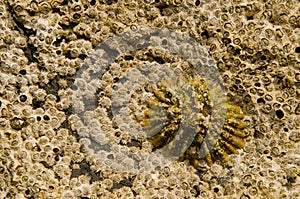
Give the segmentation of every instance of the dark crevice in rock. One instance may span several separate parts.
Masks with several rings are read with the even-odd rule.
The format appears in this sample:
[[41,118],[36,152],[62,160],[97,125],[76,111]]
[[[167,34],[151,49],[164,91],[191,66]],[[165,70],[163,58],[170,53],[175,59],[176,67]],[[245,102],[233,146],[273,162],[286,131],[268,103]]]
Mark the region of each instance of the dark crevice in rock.
[[71,30],[78,25],[78,23],[72,22],[71,21],[68,25],[61,23],[58,24],[62,27],[63,30],[67,30],[70,29]]
[[115,189],[119,189],[125,186],[130,187],[132,187],[133,183],[134,180],[136,176],[133,176],[133,177],[126,179],[126,178],[122,180],[118,183],[114,183],[110,191],[113,191]]
[[137,147],[141,149],[142,147],[142,142],[138,140],[134,139],[131,139],[131,141],[127,143],[127,146],[130,147]]
[[46,161],[42,161],[40,162],[45,168],[50,169],[54,168],[52,167],[54,166],[50,166]]
[[88,41],[90,41],[90,38],[86,37],[88,36],[76,34],[77,38],[78,39],[82,39]]
[[[33,35],[36,35],[36,30],[30,29],[25,27],[23,23],[17,18],[17,14],[16,13],[12,7],[11,5],[7,4],[9,9],[11,12],[13,22],[16,24],[15,29],[16,30],[18,30],[21,34],[25,36],[28,42],[28,38]],[[24,50],[24,54],[28,60],[29,64],[33,62],[38,62],[34,55],[37,53],[37,48],[33,45],[27,42],[27,46]]]
[[30,44],[27,44],[27,48],[24,49],[24,54],[28,60],[29,63],[28,64],[35,62],[38,63],[38,61],[35,57],[34,55],[37,53],[37,49],[34,45]]
[[81,169],[73,169],[71,175],[71,179],[74,178],[76,178],[82,175],[89,175],[90,177],[90,183],[92,183],[96,181],[102,180],[102,178],[100,176],[100,172],[93,172],[90,167],[89,163],[84,160],[80,164],[79,162],[80,168]]
[[38,101],[37,99],[33,99],[32,101],[33,109],[41,108],[45,103],[44,101]]

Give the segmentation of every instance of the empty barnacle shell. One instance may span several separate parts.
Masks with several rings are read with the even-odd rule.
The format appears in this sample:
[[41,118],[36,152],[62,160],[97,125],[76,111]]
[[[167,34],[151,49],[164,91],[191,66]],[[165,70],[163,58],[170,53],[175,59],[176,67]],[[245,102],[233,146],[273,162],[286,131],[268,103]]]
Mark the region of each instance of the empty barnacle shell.
[[10,120],[10,124],[13,129],[18,130],[19,130],[27,126],[28,124],[26,120],[16,117],[14,117],[14,118]]

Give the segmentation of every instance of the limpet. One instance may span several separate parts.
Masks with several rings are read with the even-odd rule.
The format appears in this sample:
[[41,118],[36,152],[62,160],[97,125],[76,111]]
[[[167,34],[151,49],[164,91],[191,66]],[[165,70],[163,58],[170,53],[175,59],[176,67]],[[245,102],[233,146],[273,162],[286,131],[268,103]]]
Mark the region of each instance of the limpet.
[[[152,145],[152,151],[159,149],[170,143],[180,128],[179,126],[182,125],[181,129],[191,134],[195,135],[194,139],[192,143],[185,152],[181,155],[180,160],[184,160],[187,159],[193,166],[197,167],[200,159],[200,148],[208,131],[208,120],[210,120],[212,105],[209,95],[210,92],[204,82],[196,78],[189,78],[189,85],[191,85],[192,89],[184,93],[191,93],[189,94],[183,94],[184,92],[179,92],[184,90],[184,88],[179,86],[175,87],[181,83],[174,84],[174,82],[164,83],[152,91],[154,98],[147,101],[147,110],[144,111],[144,118],[141,123],[147,135],[152,135],[148,137],[148,139]],[[245,117],[239,106],[231,104],[227,104],[227,111],[223,129],[214,146],[205,157],[206,162],[210,166],[219,159],[222,162],[226,162],[230,159],[228,155],[236,153],[238,149],[244,148],[245,144],[244,138],[248,136],[243,130],[247,125],[241,120]],[[167,119],[164,121],[164,115]],[[163,128],[160,124],[163,123]],[[165,110],[166,115],[163,114]]]

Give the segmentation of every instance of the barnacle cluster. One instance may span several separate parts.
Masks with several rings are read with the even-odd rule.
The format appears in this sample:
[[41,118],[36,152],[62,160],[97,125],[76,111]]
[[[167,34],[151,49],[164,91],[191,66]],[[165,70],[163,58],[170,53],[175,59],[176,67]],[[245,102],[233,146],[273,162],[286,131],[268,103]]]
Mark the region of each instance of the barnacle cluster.
[[[154,85],[146,84],[139,88],[135,93],[134,97],[136,102],[131,102],[137,105],[132,107],[134,118],[143,127],[142,130],[145,131],[148,140],[152,146],[152,152],[169,144],[174,139],[176,134],[182,132],[181,142],[186,139],[192,139],[191,146],[183,147],[181,143],[176,141],[171,144],[174,146],[169,146],[168,150],[171,154],[172,147],[176,148],[178,155],[181,155],[180,160],[188,159],[191,164],[197,168],[200,164],[199,162],[201,158],[206,160],[207,164],[211,166],[215,160],[220,160],[227,163],[229,154],[236,153],[238,149],[244,148],[245,144],[243,139],[248,135],[242,130],[247,126],[241,121],[244,117],[240,109],[237,105],[227,104],[227,113],[223,130],[214,137],[211,134],[206,137],[211,136],[210,140],[205,139],[207,133],[210,127],[208,124],[212,119],[212,109],[222,108],[221,104],[213,104],[210,95],[211,92],[219,92],[213,89],[210,91],[204,79],[201,79],[190,66],[188,71],[183,72],[184,69],[180,69],[180,67],[172,66],[176,70],[177,67],[178,76],[167,74],[170,79],[160,81]],[[203,145],[210,145],[204,142],[211,142],[211,148],[207,146],[205,151],[200,150]],[[183,62],[180,66],[188,64]],[[216,122],[216,125],[223,125]],[[142,111],[143,116],[139,115]]]
[[[140,1],[110,0],[0,0],[0,198],[189,198],[299,198],[300,174],[300,117],[300,20],[298,0],[181,0],[144,0]],[[76,72],[85,67],[84,60],[106,39],[117,34],[136,30],[143,27],[165,28],[183,33],[193,38],[206,49],[217,65],[228,98],[224,128],[210,153],[199,159],[197,146],[200,142],[195,140],[180,156],[180,160],[148,173],[131,174],[112,169],[98,157],[110,160],[116,152],[98,153],[100,146],[87,136],[89,129],[73,114],[75,110],[85,110],[83,104],[74,104],[72,98]],[[204,102],[202,92],[196,92],[195,86],[200,80],[203,91],[207,90],[201,78],[184,76],[184,81],[197,96],[181,94],[172,89],[181,85],[168,80],[151,88],[141,86],[141,92],[136,91],[132,97],[129,117],[150,134],[144,138],[137,134],[139,139],[131,139],[134,135],[124,133],[129,127],[124,124],[119,130],[109,110],[114,92],[112,84],[121,81],[110,77],[120,75],[121,69],[143,64],[178,65],[183,61],[166,53],[147,56],[139,49],[136,56],[132,51],[120,56],[110,67],[110,71],[102,77],[108,81],[104,91],[99,88],[97,106],[94,115],[88,113],[84,115],[85,120],[95,124],[95,117],[112,142],[121,145],[121,149],[133,153],[150,153],[154,149],[153,154],[170,141],[164,137],[163,131],[177,127],[170,123],[155,124],[161,117],[180,122],[197,133],[194,123],[209,124],[211,99],[207,98],[208,106],[203,103],[197,104],[195,109],[190,106],[199,101]],[[76,86],[85,88],[89,97],[88,79],[82,78]],[[151,127],[159,127],[161,131],[156,137]],[[144,93],[149,93],[149,98],[142,99]],[[187,99],[187,104],[181,103],[179,99]],[[103,137],[98,136],[97,143],[103,141]],[[213,95],[213,90],[209,88],[209,95]],[[210,134],[198,133],[199,137]],[[93,152],[88,146],[94,146]],[[156,162],[155,158],[148,161]]]

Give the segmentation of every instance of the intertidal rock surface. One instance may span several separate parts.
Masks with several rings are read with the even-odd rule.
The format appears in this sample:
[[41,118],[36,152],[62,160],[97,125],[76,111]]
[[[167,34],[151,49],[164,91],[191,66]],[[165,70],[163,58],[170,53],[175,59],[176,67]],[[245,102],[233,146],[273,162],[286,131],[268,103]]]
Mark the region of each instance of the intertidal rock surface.
[[[300,180],[300,21],[299,0],[202,0],[140,0],[136,1],[120,0],[0,0],[0,198],[295,198],[299,198]],[[91,66],[87,63],[88,59],[99,61],[98,49],[107,39],[143,28],[155,28],[171,30],[191,38],[207,52],[201,59],[207,57],[213,61],[222,82],[222,89],[211,87],[206,78],[192,71],[193,65],[182,56],[136,44],[135,50],[122,53],[115,58],[104,73],[99,74],[99,81],[89,83],[92,72],[83,70]],[[156,154],[166,146],[172,148],[172,141],[181,140],[174,135],[185,135],[194,134],[189,145],[181,144],[178,159],[164,164],[160,156],[144,156],[140,154]],[[138,78],[135,68],[143,70],[142,66],[164,68],[162,72],[149,72],[152,83],[140,84],[127,101],[123,79],[142,82],[145,75]],[[219,130],[217,137],[212,136],[212,142],[203,141],[209,134],[206,129],[213,122]],[[222,123],[212,120],[212,110],[225,110]],[[74,96],[86,98],[96,97],[95,103],[75,103]],[[227,96],[219,109],[214,100],[222,92]],[[169,67],[180,69],[180,75],[168,79],[176,70],[167,72]],[[123,50],[118,40],[105,45]],[[178,52],[192,55],[183,45],[176,48]],[[173,46],[166,40],[153,40],[163,46]],[[200,150],[206,144],[215,143],[210,151]],[[126,162],[118,171],[119,164],[111,164],[116,160]],[[128,166],[137,167],[137,171],[123,169]],[[136,126],[141,127],[140,131],[127,131]],[[107,135],[108,145],[105,136],[98,134],[98,128]],[[78,71],[85,71],[81,78],[77,78]],[[126,102],[129,109],[119,109]],[[141,156],[140,165],[133,164]],[[128,159],[124,160],[124,154],[130,154]],[[131,38],[138,43],[140,38]],[[111,55],[115,55],[117,51],[110,51]],[[150,167],[149,172],[141,172]],[[169,40],[176,40],[170,35]],[[77,91],[86,90],[83,94]],[[143,157],[149,157],[144,162]],[[89,131],[95,127],[96,131]]]

